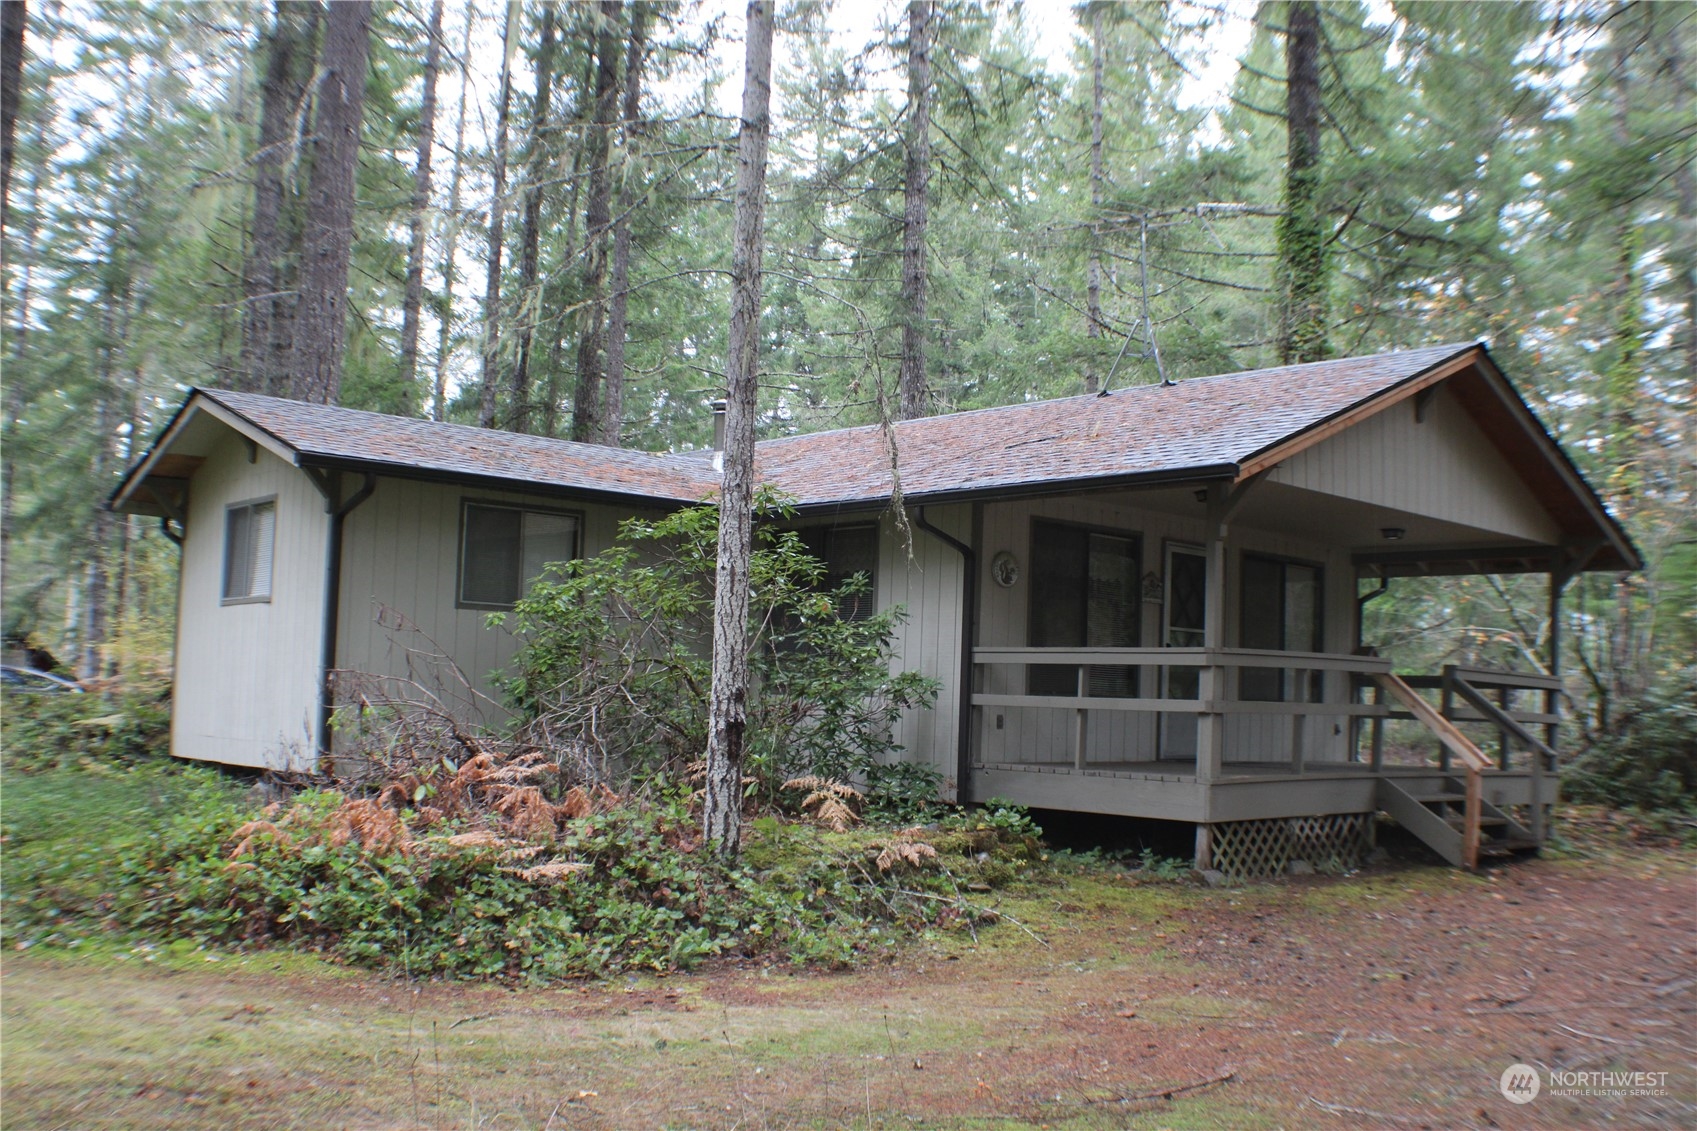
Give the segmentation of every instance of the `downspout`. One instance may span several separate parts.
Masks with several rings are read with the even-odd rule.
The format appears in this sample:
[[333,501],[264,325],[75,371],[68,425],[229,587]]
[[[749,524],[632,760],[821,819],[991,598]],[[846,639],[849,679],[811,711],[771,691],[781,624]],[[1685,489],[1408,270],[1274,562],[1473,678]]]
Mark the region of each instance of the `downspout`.
[[330,679],[335,666],[338,637],[343,533],[345,517],[372,495],[376,484],[376,476],[370,472],[363,473],[363,481],[359,489],[345,501],[340,501],[341,471],[326,473],[317,469],[303,468],[325,498],[325,509],[330,518],[327,539],[319,679],[319,708],[317,747],[320,770],[327,773],[333,769],[333,730],[334,690]]
[[914,525],[929,533],[961,555],[963,571],[963,600],[960,657],[956,768],[956,803],[965,803],[972,800],[968,786],[970,772],[973,677],[974,624],[977,607],[977,586],[978,582],[977,553],[972,547],[930,523],[925,514],[924,505],[915,509]]

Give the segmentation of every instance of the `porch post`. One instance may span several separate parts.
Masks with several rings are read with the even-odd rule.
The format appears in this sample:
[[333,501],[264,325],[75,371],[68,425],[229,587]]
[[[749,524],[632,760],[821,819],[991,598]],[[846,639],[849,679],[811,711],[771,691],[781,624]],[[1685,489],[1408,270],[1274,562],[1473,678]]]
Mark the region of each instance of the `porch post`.
[[1213,867],[1212,850],[1212,825],[1198,823],[1195,828],[1195,843],[1193,864],[1196,871],[1207,871]]
[[[1227,517],[1235,502],[1226,484],[1216,484],[1208,488],[1204,538],[1206,554],[1204,617],[1204,647],[1212,653],[1224,647]],[[1223,758],[1224,715],[1218,710],[1218,704],[1227,692],[1227,674],[1217,655],[1210,655],[1199,672],[1199,695],[1203,708],[1198,717],[1196,768],[1196,781],[1206,790],[1220,775]]]

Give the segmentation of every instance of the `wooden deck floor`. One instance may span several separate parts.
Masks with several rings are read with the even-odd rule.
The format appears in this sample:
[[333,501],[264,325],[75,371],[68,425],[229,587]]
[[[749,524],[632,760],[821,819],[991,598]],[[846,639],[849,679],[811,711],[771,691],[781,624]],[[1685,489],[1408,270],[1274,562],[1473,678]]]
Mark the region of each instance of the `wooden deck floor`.
[[[973,769],[1099,777],[1191,782],[1195,780],[1194,760],[1164,759],[1158,760],[1092,761],[1082,770],[1069,761],[1035,762],[989,762],[976,764]],[[1370,776],[1375,773],[1366,762],[1307,762],[1299,775],[1289,761],[1229,761],[1222,764],[1221,778],[1244,779],[1290,780],[1295,777]],[[1436,765],[1385,765],[1378,773],[1393,776],[1425,776],[1441,772]]]
[[[1198,782],[1192,760],[1093,762],[1081,770],[1069,762],[984,763],[973,766],[970,787],[974,801],[997,797],[1033,807],[1194,822],[1204,822],[1374,811],[1376,781],[1383,776],[1437,790],[1448,775],[1437,766],[1388,765],[1375,772],[1368,763],[1307,763],[1299,775],[1288,762],[1226,762],[1219,777],[1206,786]],[[1512,771],[1486,775],[1486,799],[1497,805],[1523,804],[1528,798],[1528,773]]]

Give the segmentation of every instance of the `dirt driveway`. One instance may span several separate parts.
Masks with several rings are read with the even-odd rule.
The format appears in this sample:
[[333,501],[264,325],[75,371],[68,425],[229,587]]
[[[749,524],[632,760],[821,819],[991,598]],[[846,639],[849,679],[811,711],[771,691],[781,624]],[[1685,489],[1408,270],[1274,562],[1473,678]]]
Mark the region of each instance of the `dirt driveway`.
[[[1124,1127],[1458,1128],[1485,1127],[1697,1126],[1697,855],[1644,848],[1600,861],[1533,861],[1484,877],[1419,867],[1226,891],[1136,884],[1103,872],[1003,903],[1044,942],[1016,926],[922,942],[899,963],[842,976],[733,965],[694,975],[552,990],[509,990],[395,982],[275,956],[5,956],[3,990],[4,1126],[161,1128]],[[1620,1081],[1565,1077],[1577,1094],[1555,1094],[1549,1071],[1666,1073],[1636,1094]],[[1524,1106],[1507,1101],[1497,1085],[1514,1062],[1536,1067],[1544,1091]]]

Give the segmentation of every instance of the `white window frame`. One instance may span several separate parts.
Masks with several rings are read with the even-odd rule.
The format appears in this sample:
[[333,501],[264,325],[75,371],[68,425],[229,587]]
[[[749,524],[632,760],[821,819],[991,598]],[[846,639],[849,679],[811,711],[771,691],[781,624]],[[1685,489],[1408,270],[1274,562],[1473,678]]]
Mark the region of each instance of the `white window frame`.
[[[277,497],[273,495],[229,504],[225,507],[224,546],[221,564],[221,605],[270,603],[274,589]],[[267,536],[254,543],[255,516],[267,515]],[[241,577],[237,576],[237,555],[245,559]],[[245,524],[238,532],[239,516],[246,516]]]
[[[574,521],[573,544],[570,560],[575,560],[583,554],[584,515],[579,511],[503,501],[462,497],[460,501],[455,588],[455,608],[488,611],[503,611],[512,609],[515,603],[466,600],[468,515],[472,508],[513,512],[520,516],[521,541],[519,559],[522,575],[523,549],[523,516],[530,515],[570,518]],[[536,578],[519,576],[516,596],[521,598]]]

